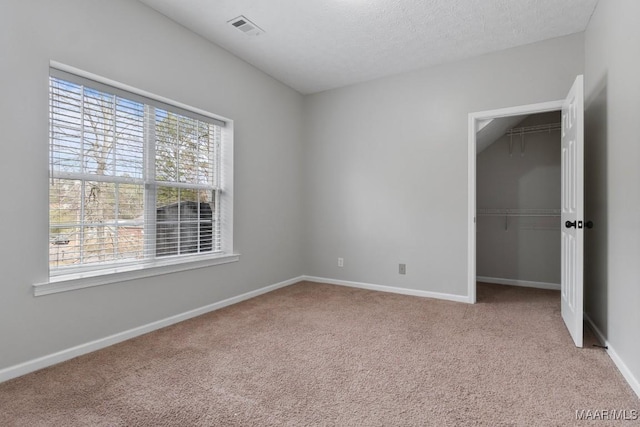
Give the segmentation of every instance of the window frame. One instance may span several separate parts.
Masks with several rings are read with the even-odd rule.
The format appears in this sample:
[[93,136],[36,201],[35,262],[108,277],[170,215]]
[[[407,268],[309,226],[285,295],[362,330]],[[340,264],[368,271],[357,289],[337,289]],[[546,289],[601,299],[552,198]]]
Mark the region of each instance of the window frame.
[[[219,226],[220,246],[218,251],[162,256],[147,257],[147,247],[144,248],[145,258],[138,262],[134,261],[114,262],[55,269],[52,275],[49,266],[49,256],[47,259],[48,281],[32,285],[36,296],[116,282],[227,263],[239,261],[239,255],[233,251],[233,121],[227,118],[109,79],[54,61],[50,61],[49,76],[73,82],[87,81],[89,87],[145,104],[145,109],[149,105],[221,126],[220,144],[218,150],[220,158],[217,173],[217,185],[214,193],[216,198]],[[151,224],[147,222],[153,209],[149,207],[148,202],[155,200],[155,187],[151,192],[146,186],[144,200],[145,231]],[[146,163],[155,150],[155,145],[145,141],[144,157]],[[50,244],[48,231],[46,244]],[[163,186],[161,182],[156,181],[155,185]],[[64,79],[69,75],[74,79]],[[51,144],[48,137],[47,148]],[[154,145],[153,149],[149,149],[148,145]],[[148,197],[149,193],[154,193],[153,197]],[[49,179],[53,179],[50,171]]]

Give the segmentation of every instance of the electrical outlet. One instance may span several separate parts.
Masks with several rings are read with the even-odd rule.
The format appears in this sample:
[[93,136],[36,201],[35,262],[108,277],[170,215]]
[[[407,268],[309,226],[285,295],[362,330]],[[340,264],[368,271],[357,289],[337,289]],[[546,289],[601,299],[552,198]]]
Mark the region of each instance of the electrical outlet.
[[340,257],[338,259],[338,267],[344,267],[344,258]]
[[404,275],[406,274],[406,264],[399,264],[399,274]]

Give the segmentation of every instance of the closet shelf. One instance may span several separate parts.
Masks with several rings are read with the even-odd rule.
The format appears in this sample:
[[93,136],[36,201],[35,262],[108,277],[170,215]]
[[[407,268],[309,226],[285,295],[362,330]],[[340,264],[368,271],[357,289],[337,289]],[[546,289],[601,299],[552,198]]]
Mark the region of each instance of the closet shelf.
[[560,217],[561,213],[560,209],[477,209],[476,214],[479,216],[524,217]]
[[534,133],[546,132],[557,131],[561,130],[561,122],[543,125],[539,125],[522,127],[509,129],[506,133],[507,136],[516,136],[529,134]]
[[546,132],[551,133],[551,131],[561,131],[561,123],[552,123],[550,124],[529,126],[509,129],[506,134],[509,138],[508,145],[509,151],[509,155],[512,156],[513,154],[513,136],[520,137],[520,142],[521,156],[524,156],[525,150],[525,135],[535,133]]

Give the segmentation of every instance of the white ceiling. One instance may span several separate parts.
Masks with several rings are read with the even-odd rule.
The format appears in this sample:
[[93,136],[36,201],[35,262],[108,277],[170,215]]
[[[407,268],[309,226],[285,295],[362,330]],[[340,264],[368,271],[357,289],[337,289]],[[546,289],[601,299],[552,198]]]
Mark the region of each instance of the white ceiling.
[[[587,24],[598,0],[139,0],[168,17],[229,51],[303,94],[308,94],[508,48],[583,31]],[[240,15],[244,15],[264,30],[265,34],[255,37],[247,36],[226,22]]]

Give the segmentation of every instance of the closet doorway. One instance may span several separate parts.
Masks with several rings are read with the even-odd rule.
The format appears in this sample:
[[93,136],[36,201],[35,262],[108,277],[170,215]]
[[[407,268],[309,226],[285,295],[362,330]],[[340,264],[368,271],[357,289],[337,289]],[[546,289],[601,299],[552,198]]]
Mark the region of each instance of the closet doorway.
[[[557,283],[559,265],[560,293],[562,318],[576,346],[582,348],[583,336],[583,235],[585,224],[583,214],[583,150],[584,146],[583,77],[578,75],[566,99],[548,102],[474,113],[469,114],[468,189],[469,198],[468,227],[468,301],[475,304],[478,259],[481,267],[480,273],[507,276],[503,278],[484,276],[498,283],[509,284],[550,287]],[[561,134],[558,140],[559,159],[532,146],[537,142],[533,136],[543,129],[549,133]],[[504,180],[518,178],[518,184],[500,182],[499,149],[510,159],[520,160],[520,165],[530,171],[504,168]],[[516,269],[498,265],[493,255],[484,253],[492,246],[505,254],[505,261],[517,262]],[[556,258],[543,267],[535,259],[527,260],[527,252],[531,255],[544,250]],[[537,155],[539,161],[548,162],[550,178],[532,166]],[[534,188],[535,184],[553,186],[554,177],[560,176],[560,195],[551,186],[547,195],[544,188]],[[490,149],[483,157],[478,171],[477,154]],[[511,231],[511,236],[493,234],[500,228],[505,233]],[[478,189],[478,184],[494,186],[493,190],[489,188]],[[531,246],[522,248],[523,240],[529,240]],[[501,140],[502,144],[490,147],[495,140]],[[528,148],[531,158],[525,159]],[[477,194],[483,197],[478,205]],[[520,274],[524,274],[524,280],[516,277]],[[484,252],[477,258],[480,248]],[[476,233],[484,233],[479,239]],[[476,248],[477,242],[484,247]]]
[[476,180],[476,274],[477,282],[560,290],[561,268],[560,206],[561,200],[561,111],[544,113],[507,117],[481,122],[477,133]]

